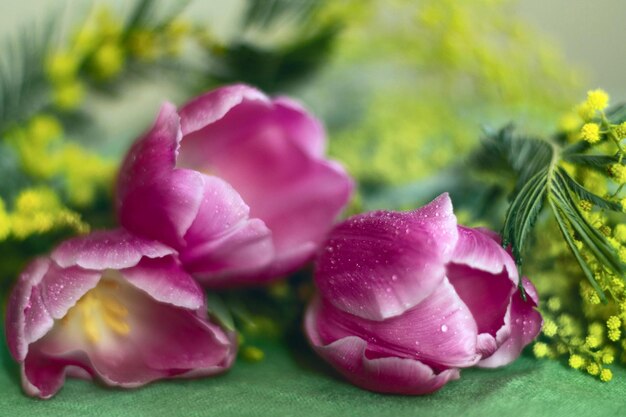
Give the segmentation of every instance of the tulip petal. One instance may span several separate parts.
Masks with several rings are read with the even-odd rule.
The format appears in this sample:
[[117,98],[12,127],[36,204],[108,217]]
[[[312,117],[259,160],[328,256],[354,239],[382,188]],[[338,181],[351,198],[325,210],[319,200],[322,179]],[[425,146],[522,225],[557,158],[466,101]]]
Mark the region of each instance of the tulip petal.
[[[144,306],[143,312],[137,314],[143,314],[142,322],[137,324],[138,332],[135,343],[140,349],[143,360],[150,369],[172,372],[172,370],[203,370],[207,368],[213,369],[217,365],[222,364],[234,355],[235,349],[230,340],[219,327],[199,318],[192,311],[176,309],[172,310],[163,304],[154,303]],[[153,317],[161,317],[158,323],[154,323]],[[204,372],[204,376],[212,373]]]
[[249,208],[234,189],[227,183],[219,178],[211,176],[204,176],[204,197],[196,218],[184,237],[188,247],[181,249],[180,257],[187,270],[195,274],[203,284],[214,286],[222,279],[226,280],[235,274],[264,267],[272,260],[274,253],[271,232],[260,219],[249,219]]
[[439,285],[445,277],[445,266],[451,256],[457,241],[457,228],[451,202],[447,194],[443,194],[426,206],[408,213],[378,211],[355,216],[335,228],[331,234],[325,249],[318,258],[315,280],[324,298],[328,299],[339,309],[366,319],[381,320],[398,315],[415,306],[428,297]]
[[368,341],[368,350],[383,356],[391,356],[417,359],[435,368],[448,367],[465,367],[474,365],[481,357],[476,353],[477,337],[476,325],[470,312],[458,296],[451,285],[445,279],[438,288],[424,301],[401,315],[381,321],[363,319],[342,311],[334,307],[327,301],[319,309],[316,319],[321,340],[326,344],[341,338],[354,335]]
[[7,338],[12,355],[19,361],[24,360],[28,351],[28,345],[35,342],[44,336],[54,326],[54,320],[63,317],[66,313],[87,291],[96,286],[100,277],[100,273],[96,271],[87,271],[75,267],[66,269],[67,274],[63,276],[63,272],[58,266],[46,259],[40,258],[31,263],[22,274],[9,300],[7,311]]
[[254,88],[241,84],[236,84],[216,89],[198,97],[189,102],[181,109],[180,113],[182,120],[182,131],[184,136],[202,129],[208,125],[212,124],[222,118],[232,109],[245,101],[253,101],[269,103],[270,99],[265,94]]
[[[238,84],[219,88],[196,98],[185,105],[180,111],[182,132],[185,136],[191,135],[220,120],[236,107],[255,103],[260,109],[271,110],[276,124],[286,131],[291,140],[312,156],[323,157],[326,145],[324,128],[316,118],[310,116],[307,109],[294,100],[287,97],[278,97],[272,100],[259,90],[249,86]],[[195,147],[204,145],[195,141]],[[244,126],[239,126],[240,130]]]
[[152,259],[144,258],[138,265],[120,271],[124,279],[137,288],[144,291],[157,301],[194,310],[201,308],[204,304],[204,293],[196,283],[182,270],[180,266],[173,257],[164,257],[166,258]]
[[[324,136],[320,125],[304,114],[291,102],[280,99],[277,103],[254,99],[243,100],[220,119],[196,131],[185,129],[187,106],[181,112],[184,135],[177,166],[210,173],[224,179],[235,188],[250,208],[250,217],[261,219],[271,231],[275,249],[275,261],[269,269],[261,273],[263,277],[270,278],[290,272],[312,257],[315,249],[324,238],[333,221],[346,203],[353,189],[353,183],[340,165],[324,159],[319,155],[323,148]],[[304,133],[296,130],[303,127]]]
[[518,279],[518,272],[512,257],[502,248],[499,242],[499,236],[492,232],[486,229],[477,228],[475,229],[462,226],[458,226],[458,242],[454,250],[452,257],[451,262],[493,274],[499,274],[504,271],[513,284],[517,287]]
[[177,169],[162,175],[152,182],[135,186],[132,192],[120,200],[118,211],[121,224],[135,234],[159,241],[176,248],[185,247],[185,242],[183,237],[190,227],[199,211],[203,196],[204,182],[202,174],[190,170]]
[[320,121],[309,114],[308,110],[299,103],[294,100],[287,97],[278,97],[272,102],[274,103],[277,121],[285,130],[288,136],[308,154],[314,157],[323,158],[326,150],[325,130]]
[[153,127],[132,146],[120,170],[117,187],[117,209],[121,224],[137,234],[161,241],[176,248],[184,243],[182,238],[192,223],[198,212],[202,199],[203,180],[201,174],[188,170],[175,169],[177,153],[182,134],[180,127],[180,120],[175,107],[169,103],[164,103]]
[[85,365],[86,359],[84,354],[80,353],[71,354],[66,357],[50,357],[40,353],[37,349],[33,349],[26,357],[21,367],[22,379],[22,385],[25,392],[32,396],[47,399],[51,397],[61,389],[64,383],[66,375],[79,373],[83,376],[90,374],[85,369]]
[[53,326],[53,321],[46,309],[38,286],[48,270],[51,262],[44,258],[38,258],[29,264],[20,276],[8,301],[6,315],[6,332],[9,349],[13,357],[19,361],[24,360],[28,350],[28,345],[42,337]]
[[[121,223],[134,233],[163,242],[179,250],[183,262],[209,286],[214,278],[224,280],[231,275],[264,268],[271,260],[274,254],[271,232],[260,219],[249,219],[249,208],[232,186],[219,178],[188,169],[175,168],[178,148],[182,135],[178,116],[174,107],[166,103],[163,107],[153,129],[134,145],[125,161],[119,177],[118,210]],[[229,108],[244,99],[269,100],[256,90],[239,86],[219,90],[191,103],[186,114],[198,117],[220,118]],[[225,102],[221,103],[222,109],[202,110],[193,106],[222,97]]]
[[431,393],[439,389],[449,381],[458,379],[460,375],[458,369],[446,369],[436,374],[429,366],[415,359],[393,357],[369,358],[367,354],[368,342],[357,336],[347,336],[326,345],[319,336],[314,304],[307,312],[305,320],[305,329],[309,340],[317,353],[354,384],[365,389],[377,392],[401,394],[421,395]]
[[44,337],[31,346],[24,364],[25,373],[29,383],[42,393],[54,394],[62,384],[68,366],[77,366],[97,376],[107,384],[129,388],[141,386],[154,380],[177,375],[182,376],[193,370],[192,376],[209,375],[226,370],[233,360],[235,349],[231,339],[220,328],[198,315],[195,311],[157,302],[144,292],[118,280],[121,289],[116,289],[116,301],[129,311],[123,318],[128,323],[129,334],[119,334],[102,329],[98,341],[92,342],[81,333],[81,323],[57,321],[51,331]]
[[519,293],[514,294],[511,305],[510,316],[510,334],[501,344],[497,351],[490,356],[478,363],[479,367],[491,368],[503,366],[513,362],[520,354],[524,347],[537,337],[542,327],[542,318],[539,312],[535,308],[538,304],[538,298],[535,287],[525,276],[522,280],[525,291],[528,299],[524,301]]
[[480,230],[467,228],[459,226],[459,239],[453,255],[452,260],[447,269],[447,276],[459,295],[471,311],[478,325],[478,333],[486,333],[494,337],[498,331],[504,324],[504,318],[511,301],[511,297],[516,290],[518,277],[517,269],[510,255],[489,235]]
[[54,319],[61,319],[67,312],[81,297],[98,284],[102,274],[100,271],[88,270],[77,267],[60,268],[57,264],[52,262],[47,272],[40,285],[43,304],[48,314]]
[[67,240],[61,244],[52,252],[51,257],[60,267],[65,268],[76,266],[87,269],[99,270],[128,268],[136,265],[143,257],[158,258],[174,254],[174,250],[160,243],[133,235],[123,229],[107,231],[97,231],[86,236],[82,236]]

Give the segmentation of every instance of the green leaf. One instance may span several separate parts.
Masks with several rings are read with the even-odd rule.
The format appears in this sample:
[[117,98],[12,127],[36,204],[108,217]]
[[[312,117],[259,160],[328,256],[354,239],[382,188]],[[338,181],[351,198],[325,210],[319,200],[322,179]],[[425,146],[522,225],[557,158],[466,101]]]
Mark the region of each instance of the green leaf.
[[586,277],[600,298],[603,303],[607,303],[606,295],[596,280],[589,266],[580,253],[571,236],[564,219],[561,213],[554,202],[550,201],[550,205],[562,235]]
[[160,10],[159,6],[164,6],[167,2],[156,0],[136,0],[134,5],[129,14],[125,24],[122,37],[126,40],[132,34],[133,30],[140,28],[147,28],[162,29],[180,14],[187,6],[191,0],[180,0],[176,2],[170,2],[173,6],[167,11]]
[[4,199],[6,203],[12,201],[14,197],[18,194],[19,190],[31,184],[31,180],[26,175],[23,171],[17,154],[13,148],[7,144],[0,142],[0,178],[3,178],[0,182],[0,198]]
[[572,196],[573,192],[568,187],[566,180],[557,172],[555,176],[556,178],[553,194],[558,200],[558,206],[579,238],[590,251],[600,264],[608,268],[619,276],[623,276],[626,271],[618,256],[603,234],[589,223],[578,207]]
[[50,44],[56,32],[56,15],[51,17],[42,24],[22,31],[19,36],[5,40],[0,48],[1,53],[0,58],[0,135],[14,124],[27,120],[35,113],[42,109],[48,103],[49,93],[49,88],[44,71],[44,62],[50,48]]
[[561,156],[564,160],[571,155],[576,154],[582,154],[592,148],[591,144],[582,140],[566,146],[561,150]]
[[579,165],[587,167],[606,173],[608,166],[619,162],[618,156],[604,155],[590,155],[586,154],[574,153],[575,154],[564,155],[562,159],[573,164]]
[[541,210],[548,186],[548,176],[553,158],[553,147],[549,144],[538,139],[515,135],[510,125],[494,133],[488,133],[483,139],[481,150],[472,157],[474,165],[483,168],[491,169],[512,171],[517,178],[516,185],[511,198],[511,203],[507,211],[502,232],[503,246],[510,245],[517,263],[521,265],[525,246],[529,235]]
[[511,245],[512,252],[518,265],[522,264],[524,250],[528,236],[532,229],[541,210],[546,194],[548,175],[547,169],[536,173],[534,177],[525,184],[516,195],[507,212],[502,232],[503,244],[505,246]]
[[497,172],[504,170],[502,161],[506,161],[506,167],[517,175],[517,181],[502,229],[503,246],[510,245],[520,269],[529,236],[546,200],[548,201],[563,237],[581,267],[583,272],[604,302],[606,298],[589,263],[594,260],[608,271],[624,278],[626,267],[621,261],[619,256],[603,234],[590,223],[579,207],[580,200],[587,200],[602,209],[622,212],[623,208],[620,203],[597,195],[587,189],[568,174],[559,164],[562,159],[578,165],[600,169],[618,161],[614,155],[590,155],[583,153],[590,148],[586,145],[575,144],[562,149],[557,144],[545,140],[514,135],[510,126],[494,134],[488,135],[481,149],[473,161],[481,170],[490,169]]
[[601,197],[589,191],[571,177],[563,168],[559,168],[558,171],[560,176],[564,179],[569,190],[575,194],[581,200],[585,200],[589,201],[599,208],[601,208],[619,212],[623,211],[622,204],[616,201],[611,201]]
[[609,122],[615,124],[619,124],[626,121],[626,104],[618,104],[620,105],[613,106],[606,111],[607,118]]
[[156,4],[155,0],[137,0],[135,3],[133,8],[130,13],[125,26],[124,37],[128,36],[132,28],[136,28],[138,27],[145,26],[150,20],[153,16],[155,12],[154,9]]
[[228,330],[230,331],[234,331],[235,327],[233,318],[229,309],[220,297],[216,293],[209,292],[207,295],[207,306],[209,315],[212,317]]
[[[221,55],[214,57],[213,77],[222,82],[226,83],[238,81],[249,83],[268,91],[275,91],[294,83],[299,82],[316,72],[326,61],[330,53],[338,31],[338,27],[330,25],[321,29],[312,35],[295,41],[287,46],[274,48],[260,47],[246,41],[229,45]],[[249,70],[254,67],[254,71]]]
[[525,183],[550,164],[553,154],[552,146],[545,141],[537,138],[515,135],[513,126],[509,125],[496,132],[487,132],[482,140],[481,147],[470,159],[471,164],[479,169],[486,169],[492,171],[512,171],[518,179],[514,194],[520,190]]
[[315,8],[321,4],[321,0],[248,0],[246,9],[243,16],[242,27],[247,28],[253,27],[268,28],[276,24],[281,20],[293,20],[296,22],[301,22],[306,20],[311,15]]

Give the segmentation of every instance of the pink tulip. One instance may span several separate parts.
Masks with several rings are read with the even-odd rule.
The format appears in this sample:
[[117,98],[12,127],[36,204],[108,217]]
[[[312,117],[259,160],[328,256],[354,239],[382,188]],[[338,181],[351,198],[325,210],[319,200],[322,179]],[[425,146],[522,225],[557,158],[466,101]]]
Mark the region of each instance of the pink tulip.
[[95,378],[108,385],[128,388],[137,387],[158,379],[212,375],[228,369],[234,360],[236,349],[234,334],[228,334],[208,320],[204,294],[193,278],[181,269],[173,250],[163,245],[135,237],[122,230],[96,233],[64,242],[47,258],[38,258],[24,271],[12,293],[7,308],[6,333],[11,354],[21,365],[23,388],[29,395],[45,398],[51,397],[62,387],[66,375],[86,379]]
[[351,195],[353,183],[341,166],[325,157],[325,135],[321,124],[297,103],[286,98],[270,99],[258,90],[242,85],[234,85],[212,91],[189,102],[178,112],[172,104],[164,104],[153,128],[135,143],[125,160],[118,179],[118,213],[122,225],[136,234],[163,242],[177,250],[184,267],[206,286],[218,287],[260,283],[294,271],[311,259]]
[[503,249],[492,232],[457,226],[450,199],[446,193],[423,208],[407,213],[378,211],[352,217],[334,229],[317,261],[315,279],[320,294],[309,306],[305,319],[305,330],[314,349],[349,380],[360,387],[373,391],[404,394],[426,394],[437,390],[450,380],[460,378],[460,368],[473,366],[494,367],[508,364],[518,357],[523,347],[535,338],[541,327],[541,316],[534,308],[537,304],[537,295],[531,283],[524,279],[528,302],[523,301],[517,289],[519,279],[515,264],[509,253]]

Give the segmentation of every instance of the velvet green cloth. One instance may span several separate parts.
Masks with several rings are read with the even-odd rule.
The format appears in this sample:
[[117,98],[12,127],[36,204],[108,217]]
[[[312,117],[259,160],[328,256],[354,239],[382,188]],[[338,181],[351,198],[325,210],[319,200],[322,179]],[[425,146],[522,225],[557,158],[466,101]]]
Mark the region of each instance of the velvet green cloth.
[[383,395],[363,391],[338,378],[330,369],[314,357],[302,340],[289,347],[277,343],[265,345],[266,359],[257,363],[248,363],[240,360],[230,372],[222,376],[198,380],[174,380],[155,383],[140,389],[128,391],[105,388],[85,381],[69,380],[54,399],[45,401],[28,398],[22,393],[19,381],[19,371],[8,355],[6,345],[2,344],[2,367],[0,371],[0,416],[56,416],[104,416],[119,417],[146,416],[242,416],[299,416],[330,416],[334,417],[357,416],[395,417],[404,416],[475,416],[479,417],[498,416],[626,416],[626,371],[619,367],[612,382],[604,383],[552,361],[523,356],[507,368],[495,370],[463,370],[461,379],[450,383],[433,395],[422,397],[410,397]]

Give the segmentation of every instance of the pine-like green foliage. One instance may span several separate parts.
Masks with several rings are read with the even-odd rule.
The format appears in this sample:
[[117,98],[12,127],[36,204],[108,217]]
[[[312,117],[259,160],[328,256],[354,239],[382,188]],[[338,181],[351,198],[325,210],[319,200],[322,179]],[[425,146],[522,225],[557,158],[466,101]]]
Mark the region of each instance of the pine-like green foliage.
[[[242,17],[238,34],[234,39],[210,55],[210,75],[220,83],[243,82],[255,85],[266,91],[271,92],[291,87],[313,75],[329,58],[336,38],[340,31],[340,22],[335,18],[321,23],[317,16],[322,12],[325,1],[319,0],[247,0],[247,6]],[[278,32],[283,33],[278,38],[273,35]]]
[[[602,154],[584,142],[567,145],[559,137],[544,139],[520,136],[515,134],[512,127],[508,127],[485,136],[481,149],[473,156],[472,163],[476,169],[491,171],[507,169],[515,174],[517,182],[511,195],[502,230],[503,246],[510,246],[517,263],[522,266],[532,232],[542,208],[548,207],[565,241],[578,262],[585,275],[602,300],[606,302],[606,296],[591,265],[623,279],[626,268],[615,247],[584,211],[583,206],[594,207],[604,211],[623,212],[622,202],[617,199],[617,194],[600,196],[576,180],[568,171],[574,171],[576,167],[599,169],[607,176],[606,167],[610,164],[621,163],[622,155]],[[611,126],[621,123],[619,119],[614,119],[616,123]]]

